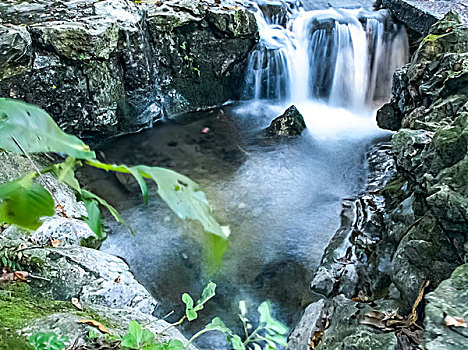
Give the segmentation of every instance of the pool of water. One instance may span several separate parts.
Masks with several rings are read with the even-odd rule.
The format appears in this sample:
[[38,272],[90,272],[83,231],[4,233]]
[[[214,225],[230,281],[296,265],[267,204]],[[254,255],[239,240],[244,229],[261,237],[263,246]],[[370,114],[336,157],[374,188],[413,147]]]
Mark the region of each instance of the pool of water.
[[[278,319],[293,327],[304,307],[311,300],[309,285],[324,250],[339,224],[342,199],[355,195],[363,187],[367,172],[364,154],[369,145],[382,134],[375,125],[373,111],[367,111],[357,115],[345,110],[312,103],[297,105],[309,128],[297,139],[279,141],[267,140],[261,131],[288,106],[275,106],[258,102],[235,104],[212,110],[184,115],[158,124],[153,129],[115,139],[103,146],[100,154],[109,162],[163,166],[181,172],[199,183],[211,204],[218,220],[231,228],[229,247],[224,256],[223,265],[213,273],[205,269],[204,233],[198,223],[180,221],[154,194],[147,206],[143,205],[137,185],[128,179],[90,170],[84,175],[91,178],[91,188],[115,205],[136,231],[133,237],[124,226],[108,222],[112,232],[102,246],[102,250],[124,258],[139,281],[160,301],[156,316],[162,317],[172,312],[166,319],[175,322],[183,313],[181,293],[188,292],[197,298],[206,283],[211,280],[218,284],[217,295],[201,313],[202,318],[185,328],[186,335],[192,334],[215,316],[220,316],[230,328],[238,329],[237,308],[239,300],[245,300],[253,311],[261,301],[270,300]],[[228,349],[221,336],[214,333],[200,338],[198,345],[201,349]]]

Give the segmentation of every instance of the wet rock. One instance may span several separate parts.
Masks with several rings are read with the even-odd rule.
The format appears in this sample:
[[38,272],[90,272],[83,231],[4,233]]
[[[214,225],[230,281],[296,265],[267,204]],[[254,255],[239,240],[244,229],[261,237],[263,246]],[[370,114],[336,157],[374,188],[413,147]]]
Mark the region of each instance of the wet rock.
[[457,268],[453,273],[450,278],[444,281],[431,293],[426,296],[425,323],[426,327],[425,336],[425,349],[432,350],[464,349],[468,348],[468,335],[467,328],[459,327],[447,327],[444,320],[446,316],[458,317],[466,321],[468,317],[468,265],[466,264]]
[[[364,315],[373,310],[369,305],[357,303],[344,297],[343,295],[339,295],[327,301],[321,300],[312,304],[307,308],[298,326],[293,332],[289,340],[288,344],[291,349],[305,350],[312,348],[316,348],[319,343],[319,349],[330,350],[335,349],[358,350],[372,350],[376,349],[389,350],[395,350],[397,347],[397,338],[395,334],[391,332],[387,333],[380,332],[374,328],[361,324]],[[380,305],[376,305],[375,310],[386,309],[391,310],[393,304],[389,303],[383,303]]]
[[[410,28],[422,34],[427,34],[430,28],[437,20],[442,19],[445,14],[449,11],[458,11],[461,13],[466,13],[466,4],[464,4],[463,0],[438,1],[434,2],[422,0],[383,0],[382,5],[391,10],[394,16]],[[466,14],[464,20],[468,23],[468,17]]]
[[294,105],[290,106],[284,113],[284,114],[274,119],[271,124],[266,130],[266,135],[272,137],[276,136],[283,137],[291,137],[300,135],[304,131],[306,127],[303,117]]
[[400,113],[397,107],[392,103],[387,103],[379,109],[377,113],[377,123],[379,127],[385,129],[395,131],[400,130],[402,122]]
[[0,48],[7,45],[10,49],[2,51],[0,70],[0,96],[16,98],[37,104],[49,112],[64,130],[81,136],[114,135],[148,126],[164,115],[184,112],[221,103],[240,96],[247,56],[257,41],[257,26],[254,16],[247,8],[233,4],[228,7],[215,4],[207,5],[197,1],[150,2],[146,4],[136,4],[129,0],[103,1],[96,0],[51,2],[41,0],[27,4],[16,0],[7,4],[0,4]]

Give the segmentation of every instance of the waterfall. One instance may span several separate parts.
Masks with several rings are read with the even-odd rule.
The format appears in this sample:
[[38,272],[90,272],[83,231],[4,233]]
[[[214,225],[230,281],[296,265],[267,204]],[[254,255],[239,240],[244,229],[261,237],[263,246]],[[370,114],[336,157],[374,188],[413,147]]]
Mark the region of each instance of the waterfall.
[[266,17],[258,6],[254,5],[260,36],[260,42],[249,58],[246,93],[248,97],[257,100],[263,99],[295,103],[313,100],[323,101],[331,106],[357,110],[389,99],[392,76],[395,69],[407,62],[408,43],[405,29],[393,22],[389,13],[385,10],[374,12],[357,9],[334,9],[306,11],[296,6],[289,10],[285,20],[278,16]]

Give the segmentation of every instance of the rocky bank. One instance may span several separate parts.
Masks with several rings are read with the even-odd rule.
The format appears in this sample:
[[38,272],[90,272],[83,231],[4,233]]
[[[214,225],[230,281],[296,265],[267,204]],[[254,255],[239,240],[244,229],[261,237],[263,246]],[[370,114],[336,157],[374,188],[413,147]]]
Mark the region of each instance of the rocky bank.
[[290,338],[291,348],[348,349],[467,349],[465,328],[448,324],[446,316],[467,319],[466,294],[468,283],[465,264],[468,251],[468,155],[468,28],[456,13],[451,12],[433,26],[408,64],[394,74],[392,101],[381,108],[376,117],[380,126],[397,132],[392,139],[391,147],[396,171],[390,180],[381,178],[375,189],[357,199],[363,209],[350,211],[361,215],[350,221],[353,215],[344,215],[345,222],[323,257],[322,262],[311,285],[312,291],[321,299],[307,308],[301,322]]

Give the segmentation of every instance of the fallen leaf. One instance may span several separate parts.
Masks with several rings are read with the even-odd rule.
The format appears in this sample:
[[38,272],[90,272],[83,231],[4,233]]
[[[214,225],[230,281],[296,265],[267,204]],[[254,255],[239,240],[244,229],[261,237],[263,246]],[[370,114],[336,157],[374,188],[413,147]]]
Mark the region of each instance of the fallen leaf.
[[15,271],[14,274],[16,280],[21,280],[19,281],[27,282],[27,278],[29,275],[29,273],[25,271]]
[[467,328],[468,326],[464,319],[460,318],[461,317],[451,316],[447,315],[444,319],[445,325],[448,327],[452,326],[455,327],[462,327]]
[[211,130],[207,127],[206,127],[202,129],[202,133],[205,134],[206,134]]
[[51,242],[51,246],[55,248],[57,248],[62,242],[62,240],[58,239],[56,240],[52,240]]
[[115,280],[115,283],[120,283],[121,281],[121,279],[119,275]]
[[71,302],[73,306],[74,306],[80,311],[84,310],[83,309],[81,304],[78,299],[79,298],[71,298]]
[[98,328],[102,333],[109,333],[109,332],[106,327],[105,327],[100,323],[94,320],[90,319],[82,319],[76,322],[83,324],[87,324],[94,327]]

